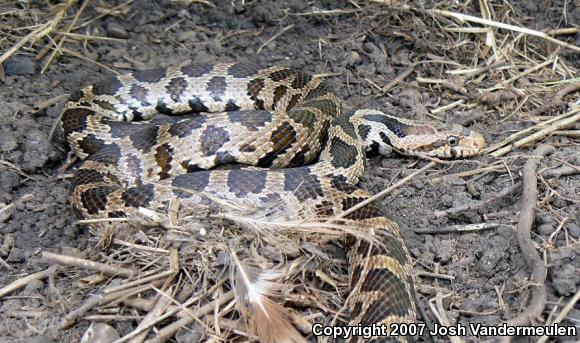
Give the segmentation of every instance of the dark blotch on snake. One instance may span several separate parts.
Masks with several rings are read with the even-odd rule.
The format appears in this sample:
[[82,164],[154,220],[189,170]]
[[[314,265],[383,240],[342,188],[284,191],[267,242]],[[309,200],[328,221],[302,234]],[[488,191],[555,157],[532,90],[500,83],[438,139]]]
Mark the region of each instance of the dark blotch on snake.
[[304,97],[304,101],[306,101],[320,97],[327,94],[331,93],[331,89],[326,82],[322,81],[320,84],[313,89]]
[[68,101],[71,102],[75,102],[79,101],[83,96],[84,98],[84,91],[82,90],[74,90],[69,97]]
[[[405,286],[401,280],[389,270],[385,269],[371,269],[368,273],[362,286],[361,292],[380,290],[381,297],[373,301],[365,312],[361,321],[361,325],[371,325],[376,322],[376,318],[386,318],[393,315],[403,317],[408,314],[408,309],[413,308],[408,295],[405,290]],[[385,301],[386,297],[390,301]]]
[[209,110],[198,97],[194,97],[188,101],[188,105],[190,106],[192,112],[194,113],[209,112]]
[[105,186],[101,186],[97,188],[92,188],[85,191],[80,196],[83,206],[90,215],[96,215],[100,211],[106,210],[107,200],[107,195],[117,189],[114,187]]
[[[135,85],[132,85],[128,93],[132,96],[131,97],[139,101],[142,105],[146,106],[151,105],[148,103],[146,99],[148,94],[149,94],[149,90],[146,88],[138,84],[133,84]],[[148,105],[144,105],[145,102]]]
[[309,152],[308,147],[304,147],[300,149],[290,161],[288,167],[302,166],[309,162],[310,162],[308,157],[307,159],[307,156]]
[[144,153],[149,153],[151,150],[157,143],[158,126],[151,126],[135,132],[130,135],[129,137],[135,148],[142,151]]
[[273,145],[272,150],[259,159],[257,166],[266,168],[271,166],[276,158],[280,155],[284,154],[287,150],[291,148],[292,144],[296,142],[297,138],[295,137],[297,136],[296,132],[291,124],[287,122],[282,122],[271,134],[270,140]]
[[[171,186],[174,187],[173,192],[178,198],[188,198],[192,196],[192,192],[199,192],[203,191],[209,184],[210,172],[206,171],[199,171],[197,172],[179,175],[172,179]],[[191,192],[185,191],[180,190],[179,188],[191,191]]]
[[311,174],[310,168],[305,167],[296,168],[282,171],[283,175],[279,177],[284,179],[284,191],[293,192],[300,202],[310,199],[315,199],[323,196],[324,194],[319,180],[316,175]]
[[205,123],[207,119],[205,116],[199,116],[193,118],[176,123],[171,125],[168,131],[169,135],[180,137],[178,138],[183,138],[192,134],[196,130],[202,127]]
[[201,152],[206,156],[214,155],[223,145],[230,141],[230,137],[227,131],[221,128],[212,125],[208,125],[205,130],[201,133],[200,137],[201,147]]
[[[384,216],[381,210],[372,203],[364,206],[358,209],[344,218],[357,220],[358,219],[367,219],[380,217]],[[367,198],[357,197],[349,197],[342,200],[342,210],[345,211],[365,200]]]
[[143,207],[149,207],[154,198],[155,193],[153,184],[145,184],[140,186],[132,187],[127,189],[123,192],[122,196],[125,206],[130,207],[136,208]]
[[250,193],[257,194],[261,193],[265,189],[267,177],[267,171],[247,170],[231,170],[228,174],[227,184],[229,191],[235,194],[238,198],[242,198],[246,196]]
[[157,100],[157,104],[155,108],[157,111],[163,114],[169,115],[173,115],[174,114],[174,110],[167,105],[163,100],[159,99]]
[[370,132],[371,132],[372,128],[370,125],[360,124],[357,129],[358,129],[358,133],[361,138],[363,142],[367,139]]
[[229,67],[227,71],[228,75],[230,75],[236,78],[246,78],[253,75],[257,74],[258,72],[262,70],[262,69],[259,65],[239,63],[236,63]]
[[167,143],[161,145],[156,148],[155,156],[155,160],[160,170],[158,174],[159,179],[165,179],[171,176],[169,172],[171,168],[171,162],[173,159],[173,148]]
[[75,172],[72,184],[73,189],[80,185],[89,184],[95,182],[102,182],[105,178],[102,173],[92,169],[80,169]]
[[296,122],[300,123],[306,127],[312,128],[317,120],[316,116],[309,108],[297,107],[299,108],[294,108],[288,111],[287,115]]
[[111,165],[118,165],[121,154],[120,148],[116,144],[112,144],[102,148],[88,158],[88,160]]
[[108,101],[101,100],[97,99],[95,99],[91,102],[96,105],[102,109],[111,111],[115,111],[116,109],[114,105]]
[[84,153],[91,155],[108,145],[104,141],[98,138],[97,138],[95,134],[90,134],[85,137],[82,140],[78,141],[78,145]]
[[[399,238],[392,235],[388,228],[376,229],[377,239],[379,239],[382,245],[380,249],[376,246],[373,247],[373,251],[371,252],[371,256],[374,255],[381,254],[389,256],[396,260],[400,265],[406,265],[409,261],[406,253],[402,246]],[[361,242],[357,248],[356,253],[362,256],[367,256],[369,247],[368,242]]]
[[273,110],[277,109],[278,104],[279,102],[286,94],[288,87],[284,85],[279,85],[281,86],[277,86],[274,90],[274,95],[272,104],[272,108]]
[[132,75],[137,81],[149,83],[156,83],[162,80],[166,75],[166,69],[160,68],[159,69],[155,69],[139,71],[134,72]]
[[181,67],[181,71],[183,74],[188,76],[194,78],[200,77],[206,75],[213,70],[213,65],[207,64],[204,64],[200,65],[192,65]]
[[391,131],[396,135],[401,138],[405,137],[407,134],[408,125],[406,125],[395,119],[381,114],[368,114],[363,116],[364,119],[368,121],[380,123],[384,124]]
[[350,194],[354,192],[359,189],[359,188],[354,185],[350,183],[345,182],[345,181],[342,177],[336,176],[332,176],[330,182],[331,180],[331,185],[336,189],[347,194]]
[[265,126],[272,121],[272,115],[269,111],[261,110],[251,110],[249,111],[233,111],[227,113],[228,119],[232,122],[237,123],[243,126],[247,129],[251,131],[256,131]]
[[289,111],[296,106],[301,98],[301,95],[297,94],[293,94],[290,99],[286,108],[286,111]]
[[225,77],[221,76],[213,76],[208,82],[206,88],[207,92],[213,97],[214,101],[221,101],[224,95],[227,88],[227,85]]
[[295,77],[294,81],[292,82],[291,87],[295,89],[300,89],[307,85],[312,79],[312,76],[301,71],[297,71]]
[[62,124],[62,128],[65,134],[69,134],[73,132],[77,132],[82,131],[86,128],[86,120],[88,116],[94,113],[94,111],[86,109],[80,108],[72,108],[65,111],[61,120]]
[[122,87],[122,83],[115,77],[105,80],[95,83],[92,88],[92,91],[94,95],[112,95],[116,94],[118,90]]
[[226,104],[225,109],[225,111],[229,112],[232,111],[237,111],[241,108],[235,103],[235,101],[230,99]]
[[388,135],[383,132],[380,132],[379,134],[382,141],[382,143],[384,143],[386,145],[392,146],[392,144],[391,140],[388,136]]
[[333,167],[338,168],[348,168],[352,166],[357,162],[357,158],[359,158],[357,148],[345,142],[337,137],[333,137],[331,142],[330,149],[330,154],[332,158],[331,162]]
[[187,88],[188,84],[184,77],[177,77],[172,79],[171,80],[166,86],[167,93],[170,95],[171,99],[175,102],[179,102],[181,101],[181,97]]
[[272,72],[269,76],[269,77],[272,81],[277,82],[282,80],[296,73],[296,71],[292,69],[282,69]]

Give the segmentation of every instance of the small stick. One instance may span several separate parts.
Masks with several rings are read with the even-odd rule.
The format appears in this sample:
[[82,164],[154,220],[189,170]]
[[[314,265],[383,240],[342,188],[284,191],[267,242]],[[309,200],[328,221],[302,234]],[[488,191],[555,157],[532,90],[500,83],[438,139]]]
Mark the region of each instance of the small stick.
[[447,275],[443,274],[430,272],[424,271],[417,271],[415,274],[415,275],[442,279],[451,281],[455,280],[455,277],[451,275]]
[[133,276],[137,273],[130,269],[122,267],[110,265],[70,256],[56,254],[44,251],[42,253],[42,258],[48,262],[56,263],[62,265],[78,267],[96,271],[100,272],[108,276],[119,276],[127,278]]
[[[61,49],[62,46],[66,40],[66,36],[61,34],[61,38],[57,44],[56,47],[51,54],[42,69],[40,73],[43,74],[51,63],[56,55]],[[65,33],[69,33],[72,29],[82,13],[90,1],[87,0],[82,2],[81,6],[75,15],[72,21],[68,26],[65,31]]]
[[580,120],[580,113],[573,116],[563,119],[559,121],[555,122],[551,125],[535,133],[516,142],[512,145],[504,147],[490,154],[495,157],[499,157],[504,155],[513,150],[513,148],[518,148],[525,145],[530,143],[541,139],[545,137],[551,133],[576,122]]
[[552,136],[565,136],[575,138],[580,138],[580,130],[557,130],[559,131],[555,131],[550,134]]
[[62,94],[57,96],[43,102],[33,107],[33,111],[35,112],[39,112],[54,105],[55,104],[65,99],[70,95],[68,94]]
[[[580,289],[578,289],[578,290],[575,294],[570,300],[564,307],[560,313],[558,315],[550,324],[551,325],[558,323],[560,323],[575,306],[575,305],[580,299]],[[543,343],[547,342],[548,336],[544,335],[536,342],[539,343]]]
[[338,219],[343,218],[348,215],[363,207],[376,200],[391,192],[417,176],[425,171],[438,164],[434,162],[430,162],[422,168],[412,173],[391,186],[372,196],[354,206],[353,206],[340,214],[339,215],[329,219],[324,224],[334,221]]
[[534,285],[532,292],[532,298],[525,310],[516,317],[507,321],[507,326],[520,326],[529,325],[531,320],[539,317],[542,313],[544,309],[546,301],[546,291],[545,282],[547,273],[545,264],[534,248],[534,244],[529,233],[534,222],[536,205],[538,193],[536,172],[539,159],[551,153],[555,148],[549,145],[540,145],[535,150],[532,156],[526,161],[523,170],[523,185],[522,202],[518,225],[517,236],[520,249],[526,263],[531,270],[531,278],[530,282]]
[[[153,321],[142,327],[131,332],[115,342],[116,343],[123,343],[136,336],[145,330],[151,328],[156,324],[174,315],[179,316],[184,316],[186,315],[180,307],[174,306],[170,306],[170,310],[166,311],[166,313],[160,316]],[[144,305],[141,299],[136,299],[130,298],[125,300],[125,303],[130,306],[137,307]],[[201,299],[203,294],[201,295],[194,296],[182,304],[182,307],[186,307],[190,306]],[[225,282],[227,278],[223,278],[219,281],[206,292],[208,294],[212,293]],[[203,306],[209,306],[209,303]],[[211,308],[210,310],[214,308],[212,304]]]
[[526,129],[515,133],[511,135],[505,139],[501,142],[489,147],[485,149],[480,153],[484,154],[489,153],[511,143],[512,142],[532,131],[544,128],[550,124],[569,117],[579,112],[580,112],[580,109],[576,108],[561,115],[557,116]]
[[493,86],[490,90],[496,89],[498,87],[506,85],[512,83],[517,80],[521,78],[545,67],[554,62],[555,58],[556,57],[553,57],[541,63],[514,76],[507,80],[502,81],[499,85]]
[[401,82],[415,70],[414,67],[410,67],[404,71],[383,87],[381,89],[379,93],[376,97],[378,97],[382,96],[388,92],[391,89]]
[[115,74],[115,75],[119,75],[121,74],[117,71],[101,63],[86,57],[79,53],[68,49],[61,46],[60,51],[62,51],[62,52],[77,58],[87,61],[105,69]]
[[412,231],[419,234],[430,233],[428,234],[445,233],[470,232],[485,230],[495,228],[501,225],[500,224],[492,223],[476,223],[478,224],[456,225],[448,226],[438,229],[417,229]]
[[256,53],[256,54],[260,54],[261,51],[269,44],[279,37],[284,33],[294,27],[294,24],[292,24],[285,27],[279,32],[273,36],[260,46]]
[[[204,305],[195,311],[191,311],[193,315],[188,315],[184,312],[185,316],[171,324],[158,331],[158,335],[154,338],[148,341],[148,343],[163,343],[175,335],[179,330],[195,321],[195,318],[199,318],[201,316],[209,313],[213,311],[216,306],[220,306],[228,302],[234,298],[233,291],[229,291],[222,295],[217,299],[211,302]],[[118,341],[114,343],[121,343],[121,340]]]
[[8,285],[0,289],[0,298],[1,298],[10,293],[16,290],[26,286],[32,281],[46,278],[55,273],[57,269],[57,266],[52,266],[47,269],[33,274],[28,275],[15,281]]
[[494,165],[484,167],[475,169],[463,172],[456,173],[441,177],[438,177],[431,179],[431,182],[438,182],[442,180],[443,178],[448,177],[458,177],[458,178],[476,175],[488,172],[491,172],[500,171],[504,169],[502,166]]
[[540,173],[543,177],[549,177],[547,178],[553,177],[566,176],[571,175],[580,174],[580,166],[572,166],[564,165],[557,168],[545,170]]
[[554,38],[543,32],[521,27],[516,26],[482,18],[469,15],[463,14],[442,10],[432,9],[426,12],[433,14],[438,14],[445,17],[451,17],[460,20],[461,22],[468,21],[500,28],[523,33],[539,37],[547,40],[558,45],[568,48],[575,51],[580,52],[580,47],[575,46],[559,40]]
[[38,181],[36,179],[26,173],[19,167],[15,165],[14,164],[4,160],[0,160],[0,164],[13,169],[20,175],[31,180],[36,181]]
[[69,328],[73,325],[90,310],[95,307],[105,305],[115,301],[119,301],[132,295],[141,293],[149,290],[153,287],[161,285],[164,280],[158,280],[150,284],[123,291],[107,295],[97,294],[88,299],[78,308],[68,313],[63,319],[60,325],[61,330]]
[[[430,308],[437,318],[441,325],[449,327],[451,325],[444,308],[442,303],[443,297],[439,290],[436,294],[434,299],[430,299],[429,302]],[[460,343],[462,342],[458,336],[452,336],[448,336],[448,337],[452,343]],[[435,300],[435,305],[433,304],[433,300]]]

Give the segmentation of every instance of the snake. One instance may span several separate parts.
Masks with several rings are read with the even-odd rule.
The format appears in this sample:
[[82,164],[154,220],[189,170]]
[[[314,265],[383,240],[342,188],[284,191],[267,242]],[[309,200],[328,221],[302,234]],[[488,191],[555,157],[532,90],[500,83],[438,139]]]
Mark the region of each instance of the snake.
[[[372,201],[350,213],[350,208],[369,199],[373,195],[357,186],[367,154],[385,154],[393,149],[405,155],[416,155],[440,158],[457,158],[475,156],[485,145],[485,139],[480,133],[459,125],[432,121],[418,121],[393,116],[378,110],[364,109],[346,112],[327,81],[298,69],[281,66],[263,67],[236,63],[179,66],[134,72],[100,81],[72,93],[60,121],[64,136],[74,155],[83,160],[72,180],[71,203],[77,217],[83,219],[133,218],[141,208],[163,208],[177,198],[181,205],[196,205],[201,194],[225,200],[251,204],[259,208],[280,200],[286,205],[288,219],[302,219],[306,216],[325,218],[344,215],[357,228],[367,231],[375,240],[362,239],[353,234],[347,234],[344,245],[347,252],[349,281],[349,326],[360,326],[416,323],[412,260],[398,225],[386,216],[384,209]],[[375,336],[373,342],[406,341],[412,338],[400,336]],[[250,166],[238,168],[219,168],[231,164]]]

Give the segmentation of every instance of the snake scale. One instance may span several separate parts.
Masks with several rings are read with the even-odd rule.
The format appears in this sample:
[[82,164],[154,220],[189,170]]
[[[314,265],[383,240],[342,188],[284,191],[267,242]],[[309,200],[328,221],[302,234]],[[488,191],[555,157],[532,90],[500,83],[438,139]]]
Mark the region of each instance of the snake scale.
[[[295,217],[307,213],[322,217],[338,215],[371,196],[355,186],[363,171],[365,154],[370,151],[382,153],[393,147],[405,154],[421,154],[439,157],[465,157],[475,155],[486,143],[479,133],[457,125],[413,121],[391,116],[376,110],[361,110],[345,114],[337,98],[325,81],[298,70],[284,67],[262,68],[240,64],[214,64],[177,67],[136,72],[96,83],[72,94],[61,120],[63,132],[74,153],[84,161],[73,177],[72,206],[78,217],[85,219],[132,217],[140,207],[157,208],[165,206],[173,199],[194,205],[198,199],[185,189],[223,199],[243,201],[259,206],[266,206],[276,199],[295,209]],[[345,244],[349,261],[350,291],[349,301],[350,325],[408,323],[416,321],[411,260],[397,224],[387,218],[381,208],[371,203],[347,215],[360,228],[368,228],[381,245],[347,235]],[[264,168],[223,170],[212,168],[234,163]],[[406,341],[405,337],[375,337],[375,341]],[[160,113],[167,116],[157,119],[152,117]]]

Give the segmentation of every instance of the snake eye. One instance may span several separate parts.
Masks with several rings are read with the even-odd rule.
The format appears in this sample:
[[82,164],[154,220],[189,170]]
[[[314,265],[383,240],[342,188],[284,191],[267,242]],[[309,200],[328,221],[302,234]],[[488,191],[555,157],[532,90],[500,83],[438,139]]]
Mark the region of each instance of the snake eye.
[[455,145],[459,144],[459,137],[455,136],[448,136],[447,139],[447,144],[451,146],[457,146]]

